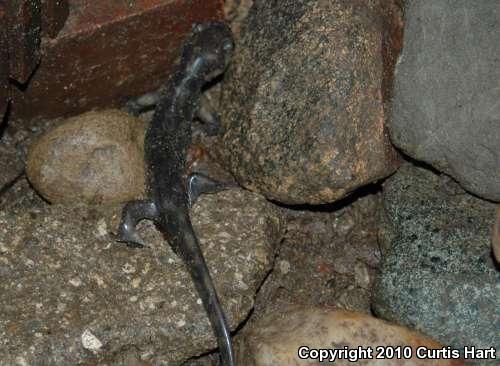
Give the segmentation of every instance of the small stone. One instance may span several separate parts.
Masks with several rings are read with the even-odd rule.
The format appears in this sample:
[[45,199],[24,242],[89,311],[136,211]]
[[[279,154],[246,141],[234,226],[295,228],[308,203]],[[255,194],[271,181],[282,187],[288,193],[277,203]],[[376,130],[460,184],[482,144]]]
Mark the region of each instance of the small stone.
[[76,277],[78,278],[74,278],[69,281],[69,282],[72,286],[77,287],[81,286],[82,283],[80,278]]
[[29,365],[25,358],[20,356],[18,358],[17,356],[15,360],[16,364],[16,365],[21,366],[29,366]]
[[142,281],[140,277],[136,277],[138,278],[133,279],[131,283],[133,288],[138,288],[140,286],[141,282]]
[[279,268],[281,273],[285,275],[289,273],[290,271],[291,266],[289,262],[285,260],[281,260],[279,263]]
[[368,289],[371,282],[371,277],[368,269],[365,263],[361,262],[362,261],[357,261],[355,265],[354,270],[356,285],[357,285],[363,288]]
[[125,263],[123,267],[122,266],[122,271],[127,274],[132,274],[136,272],[136,268],[131,264],[129,263]]
[[27,161],[27,172],[30,182],[43,197],[52,203],[119,203],[137,198],[144,194],[144,180],[145,175],[143,154],[143,142],[146,125],[144,121],[117,110],[106,110],[89,112],[68,119],[50,131],[41,136],[30,148]]
[[97,236],[99,237],[103,237],[107,235],[108,233],[107,226],[105,220],[101,219],[97,224]]
[[83,333],[81,337],[82,344],[84,348],[89,350],[95,353],[96,352],[101,349],[103,345],[102,343],[90,330],[86,329]]

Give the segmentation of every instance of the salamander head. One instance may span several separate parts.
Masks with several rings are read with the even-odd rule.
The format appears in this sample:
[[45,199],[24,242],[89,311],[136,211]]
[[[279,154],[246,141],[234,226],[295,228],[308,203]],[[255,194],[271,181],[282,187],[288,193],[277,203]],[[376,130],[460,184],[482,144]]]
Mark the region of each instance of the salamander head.
[[190,70],[190,72],[196,73],[201,76],[207,81],[211,80],[224,72],[228,65],[234,49],[234,43],[230,29],[225,23],[213,21],[194,25],[192,34],[189,40],[185,45],[183,50],[182,61]]

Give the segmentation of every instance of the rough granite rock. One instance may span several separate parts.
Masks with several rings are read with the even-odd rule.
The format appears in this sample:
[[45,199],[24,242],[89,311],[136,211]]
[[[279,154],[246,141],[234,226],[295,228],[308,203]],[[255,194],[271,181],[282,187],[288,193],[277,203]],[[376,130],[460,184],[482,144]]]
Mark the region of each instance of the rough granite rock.
[[[25,206],[21,202],[0,211],[0,317],[0,365],[122,365],[125,360],[137,361],[136,365],[178,365],[181,361],[216,347],[210,324],[185,267],[150,223],[140,224],[140,232],[152,247],[135,250],[114,241],[110,233],[114,231],[118,222],[120,206],[77,206],[47,205],[41,201]],[[245,318],[252,307],[256,290],[271,267],[274,256],[274,246],[280,237],[280,217],[273,206],[260,196],[234,188],[217,194],[202,196],[192,211],[193,222],[230,323],[233,329]]]
[[466,189],[485,198],[500,202],[500,2],[496,0],[439,0],[427,1],[407,0],[405,11],[404,49],[396,70],[395,85],[391,122],[388,124],[393,142],[413,158],[424,161],[455,178]]
[[[428,170],[407,165],[403,167],[384,184],[384,219],[380,237],[384,250],[381,272],[375,286],[373,307],[376,313],[384,318],[419,330],[439,341],[453,347],[474,346],[481,348],[496,347],[497,357],[500,357],[500,269],[494,265],[490,245],[491,233],[496,205],[467,194],[460,186],[445,175],[439,176]],[[490,363],[486,362],[477,364],[498,364],[498,358]]]
[[[255,0],[244,23],[237,53],[226,76],[222,102],[223,131],[220,141],[222,158],[239,183],[251,190],[260,192],[271,199],[290,204],[308,203],[315,204],[333,202],[359,187],[391,174],[397,168],[397,157],[386,135],[383,91],[384,65],[382,47],[385,29],[384,12],[386,2],[375,0],[356,1],[340,0],[333,1],[299,0],[273,1]],[[392,16],[399,16],[395,11]]]
[[239,38],[242,24],[248,13],[253,3],[253,0],[224,0],[224,6],[225,18],[229,23],[234,37],[237,39]]
[[[268,314],[262,319],[250,330],[245,329],[245,336],[238,345],[238,350],[237,354],[241,365],[250,366],[265,366],[288,365],[292,366],[325,364],[345,366],[354,364],[376,366],[424,366],[428,365],[439,366],[451,366],[466,365],[462,360],[441,359],[432,361],[416,358],[416,349],[423,346],[441,349],[442,345],[422,335],[399,326],[393,325],[365,314],[325,307],[292,306],[283,308],[275,312]],[[299,359],[298,351],[303,345],[312,349],[327,348],[342,350],[346,346],[354,351],[360,347],[364,349],[371,348],[373,353],[371,359],[367,353],[351,352],[349,358],[340,356],[332,362],[328,359],[320,361],[316,359]],[[399,359],[393,354],[385,359],[377,359],[377,355],[390,355],[390,346],[394,347],[399,345],[411,347],[412,351],[409,359]],[[385,353],[377,352],[377,347],[387,346]]]
[[145,128],[145,122],[118,110],[105,110],[103,111],[92,111],[69,119],[43,135],[30,147],[27,163],[27,173],[31,183],[42,196],[52,203],[73,203],[77,202],[98,203],[120,203],[139,197],[144,193],[144,178],[143,143]]

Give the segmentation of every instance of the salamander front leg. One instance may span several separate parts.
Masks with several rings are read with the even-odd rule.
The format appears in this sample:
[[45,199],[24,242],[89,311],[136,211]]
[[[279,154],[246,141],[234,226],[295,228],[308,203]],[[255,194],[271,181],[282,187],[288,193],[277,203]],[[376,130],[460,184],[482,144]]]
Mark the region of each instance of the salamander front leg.
[[138,200],[129,202],[123,207],[121,221],[118,230],[118,236],[117,240],[121,242],[125,242],[129,245],[141,247],[146,245],[137,232],[136,227],[139,222],[144,219],[148,219],[153,221],[157,220],[159,214],[156,205],[151,200]]
[[213,136],[217,134],[219,130],[221,124],[219,115],[215,111],[209,99],[203,94],[200,99],[199,107],[196,113],[196,117],[203,123],[203,129],[208,136]]
[[132,99],[128,101],[125,105],[125,110],[129,113],[135,116],[139,116],[143,112],[147,110],[152,109],[158,102],[160,98],[161,93],[160,89],[156,91],[153,91]]

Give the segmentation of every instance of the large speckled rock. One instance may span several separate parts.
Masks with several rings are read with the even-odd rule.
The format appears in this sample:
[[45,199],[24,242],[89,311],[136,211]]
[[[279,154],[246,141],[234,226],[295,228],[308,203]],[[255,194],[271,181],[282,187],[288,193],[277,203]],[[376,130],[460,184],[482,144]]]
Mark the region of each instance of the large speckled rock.
[[244,20],[248,14],[248,12],[251,7],[253,3],[253,0],[225,0],[224,5],[225,19],[229,22],[234,37],[239,38],[241,27]]
[[500,201],[500,7],[499,0],[435,0],[431,1],[407,0],[405,11],[406,24],[404,34],[404,49],[396,70],[393,113],[389,126],[393,142],[413,158],[424,161],[455,178],[466,189],[485,198]]
[[[494,266],[490,244],[495,211],[495,205],[466,193],[453,181],[445,175],[439,176],[430,171],[407,165],[400,170],[384,184],[384,216],[381,238],[384,250],[381,273],[375,285],[374,308],[377,314],[389,320],[415,328],[446,344],[458,348],[471,345],[481,348],[495,347],[500,358],[500,270]],[[498,365],[499,359],[483,363]]]
[[[30,206],[16,205],[7,210],[0,210],[0,340],[0,365],[123,365],[124,359],[139,360],[149,365],[179,365],[181,361],[215,348],[216,343],[206,314],[183,263],[172,251],[151,223],[140,224],[140,233],[152,247],[135,250],[114,241],[109,233],[115,230],[119,215],[119,206],[101,207],[35,204],[30,200]],[[202,196],[191,211],[193,223],[230,324],[233,329],[245,318],[252,307],[256,290],[272,266],[275,245],[280,239],[280,217],[273,206],[262,197],[242,190],[234,189],[215,194]]]
[[[329,308],[292,306],[267,315],[258,322],[250,331],[246,332],[245,337],[239,345],[238,357],[241,365],[250,366],[266,366],[287,365],[292,366],[325,364],[346,366],[354,364],[376,366],[418,366],[432,365],[437,366],[465,365],[464,361],[458,360],[441,359],[434,361],[416,358],[416,351],[418,347],[436,348],[440,349],[444,346],[426,337],[402,327],[396,326],[370,316],[354,312]],[[320,363],[318,358],[300,359],[297,351],[304,346],[310,349],[327,348],[338,351],[347,346],[351,350],[349,359],[345,356],[339,356],[334,360],[327,358]],[[383,346],[407,346],[413,348],[409,359],[399,359],[395,357],[383,359],[377,359],[377,348]],[[360,347],[365,349],[372,348],[371,358],[368,353],[354,352]]]
[[42,196],[52,203],[73,203],[77,202],[98,203],[115,203],[124,202],[141,196],[144,191],[144,176],[143,144],[145,129],[145,122],[118,110],[106,110],[102,111],[92,111],[69,119],[40,137],[30,148],[27,164],[27,172],[31,183]]
[[397,158],[384,129],[385,115],[383,100],[384,65],[382,53],[385,5],[390,2],[337,0],[333,1],[299,0],[275,1],[255,0],[243,26],[237,53],[225,80],[222,103],[223,132],[221,138],[221,152],[228,167],[241,184],[272,199],[289,204],[308,203],[315,204],[335,201],[358,187],[385,177],[395,170]]

